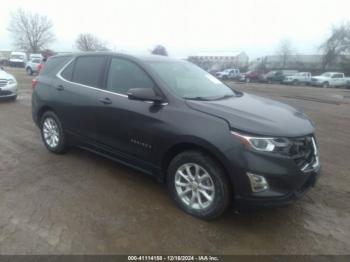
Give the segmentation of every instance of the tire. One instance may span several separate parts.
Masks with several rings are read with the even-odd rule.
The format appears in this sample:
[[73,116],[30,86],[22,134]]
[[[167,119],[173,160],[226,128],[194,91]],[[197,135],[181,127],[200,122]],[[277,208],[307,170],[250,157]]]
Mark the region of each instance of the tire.
[[[168,167],[167,180],[168,189],[172,198],[181,209],[187,213],[196,217],[206,220],[212,220],[217,218],[225,212],[230,204],[231,200],[231,187],[228,179],[223,169],[215,160],[205,153],[198,151],[186,151],[179,154],[173,158]],[[196,178],[191,179],[187,170],[190,170],[191,175],[195,175]],[[197,177],[195,170],[199,170]],[[180,195],[182,192],[187,193],[182,196]],[[205,191],[207,196],[202,192]],[[191,203],[191,199],[195,200]],[[181,170],[182,175],[179,174]]]
[[246,78],[246,83],[250,83],[250,78]]
[[62,124],[58,117],[54,112],[50,111],[46,111],[41,118],[40,124],[41,136],[43,141],[45,145],[48,150],[54,153],[59,154],[65,153],[68,147],[67,142],[66,135],[62,126]]
[[322,86],[324,88],[328,88],[329,87],[329,83],[328,82],[324,82]]
[[26,71],[29,76],[33,75],[33,72],[31,68],[29,66],[26,70]]
[[295,86],[299,85],[299,81],[297,80],[293,80],[293,85]]

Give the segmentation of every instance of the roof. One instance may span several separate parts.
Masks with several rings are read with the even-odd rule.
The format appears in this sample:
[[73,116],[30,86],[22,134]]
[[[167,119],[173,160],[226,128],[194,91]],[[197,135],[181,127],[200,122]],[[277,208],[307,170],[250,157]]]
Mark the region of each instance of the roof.
[[123,57],[140,60],[145,62],[156,61],[181,61],[180,59],[176,59],[167,57],[168,56],[154,55],[147,55],[141,54],[143,55],[137,54],[121,53],[106,51],[103,51],[99,52],[79,52],[64,54],[60,54],[55,56],[55,57],[64,56],[82,56],[101,55],[106,55],[113,56],[111,55]]

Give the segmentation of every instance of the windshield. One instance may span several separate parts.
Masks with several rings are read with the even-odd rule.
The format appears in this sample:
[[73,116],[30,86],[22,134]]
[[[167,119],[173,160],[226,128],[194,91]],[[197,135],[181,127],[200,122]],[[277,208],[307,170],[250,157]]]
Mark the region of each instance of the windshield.
[[173,61],[169,62],[157,61],[153,61],[149,63],[153,69],[157,72],[159,76],[176,95],[186,99],[190,99],[207,100],[218,99],[237,95],[236,92],[224,84],[216,78],[200,68],[191,63],[184,61]]
[[266,76],[271,76],[275,74],[277,72],[275,71],[271,71],[267,73]]

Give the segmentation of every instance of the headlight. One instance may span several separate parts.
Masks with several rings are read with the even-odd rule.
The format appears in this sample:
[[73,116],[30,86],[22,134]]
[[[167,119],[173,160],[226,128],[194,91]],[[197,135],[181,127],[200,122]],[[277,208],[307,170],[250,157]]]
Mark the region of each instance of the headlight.
[[290,145],[290,141],[286,138],[282,138],[262,137],[255,137],[243,135],[233,131],[231,131],[232,134],[237,137],[245,144],[249,146],[258,151],[271,152],[277,152],[282,150]]
[[11,84],[15,84],[16,83],[15,79],[9,79],[7,83],[10,85]]

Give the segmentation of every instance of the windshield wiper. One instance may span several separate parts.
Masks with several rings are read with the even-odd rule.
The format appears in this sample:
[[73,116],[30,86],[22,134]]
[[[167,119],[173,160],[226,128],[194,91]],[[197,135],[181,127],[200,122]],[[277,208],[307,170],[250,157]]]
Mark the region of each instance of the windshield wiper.
[[182,97],[185,99],[189,100],[206,101],[211,101],[224,99],[236,96],[233,94],[225,94],[227,95],[220,96],[204,97],[199,96],[195,97]]
[[209,101],[213,99],[211,99],[206,97],[196,96],[198,97],[183,97],[184,99],[189,100],[206,101]]
[[212,100],[217,100],[229,98],[236,96],[232,94],[228,94],[218,97],[216,97]]

